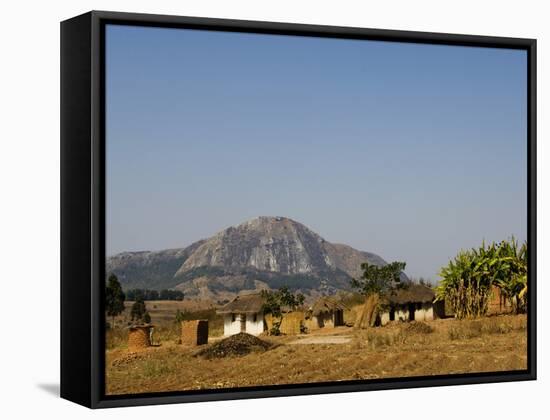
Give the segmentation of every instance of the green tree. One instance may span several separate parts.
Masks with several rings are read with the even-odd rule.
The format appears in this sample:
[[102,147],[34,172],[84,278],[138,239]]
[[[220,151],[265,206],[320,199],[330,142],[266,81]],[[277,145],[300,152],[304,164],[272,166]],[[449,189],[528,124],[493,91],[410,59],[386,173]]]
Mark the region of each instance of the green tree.
[[400,279],[401,274],[406,266],[406,262],[393,262],[383,266],[379,266],[366,262],[361,264],[361,269],[363,273],[359,279],[352,278],[350,285],[365,297],[365,303],[355,322],[355,327],[360,328],[364,326],[374,326],[379,310],[380,298],[399,287],[402,287]]
[[387,264],[384,266],[379,266],[366,262],[361,264],[362,276],[358,279],[353,278],[351,281],[352,288],[356,289],[362,294],[366,296],[374,294],[384,295],[385,294],[399,286],[401,273],[406,267],[406,262],[394,262]]
[[136,299],[131,308],[131,320],[139,322],[144,321],[144,317],[147,311],[147,309],[144,301],[143,296],[139,295],[136,298]]
[[115,274],[111,274],[108,279],[108,280],[105,292],[105,303],[107,315],[112,317],[112,325],[114,328],[114,320],[115,316],[119,315],[124,311],[124,307],[125,295],[123,291],[116,275]]
[[283,320],[284,314],[283,309],[293,310],[302,305],[305,299],[304,295],[300,293],[294,295],[285,285],[278,290],[274,291],[268,290],[264,290],[260,293],[264,299],[263,309],[264,313],[272,315],[274,321],[270,333],[272,335],[280,335],[280,326]]
[[152,323],[151,322],[151,317],[148,311],[146,311],[143,317],[143,321],[148,324]]
[[178,309],[177,309],[175,317],[175,321],[178,325],[181,324],[182,321],[185,320],[185,317],[183,312]]

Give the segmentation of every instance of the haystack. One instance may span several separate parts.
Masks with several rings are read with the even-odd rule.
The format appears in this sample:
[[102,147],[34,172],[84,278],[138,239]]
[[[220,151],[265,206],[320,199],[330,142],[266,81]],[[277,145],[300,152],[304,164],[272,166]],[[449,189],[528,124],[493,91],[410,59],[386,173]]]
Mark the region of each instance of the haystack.
[[374,326],[376,322],[378,316],[379,308],[378,306],[380,301],[379,295],[369,295],[366,299],[364,305],[360,309],[355,321],[354,328],[358,329],[361,328],[366,328]]

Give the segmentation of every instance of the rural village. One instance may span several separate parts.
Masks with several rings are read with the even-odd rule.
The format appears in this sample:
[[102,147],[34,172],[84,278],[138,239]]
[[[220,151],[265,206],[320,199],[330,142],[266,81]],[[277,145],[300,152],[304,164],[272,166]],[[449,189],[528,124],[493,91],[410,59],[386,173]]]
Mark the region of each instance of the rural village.
[[[187,298],[180,294],[174,299],[144,299],[140,291],[132,291],[133,301],[126,300],[117,309],[106,312],[106,388],[108,394],[137,393],[146,388],[152,392],[371,379],[525,369],[527,365],[526,270],[526,244],[521,250],[513,240],[461,253],[441,271],[442,279],[437,287],[420,282],[398,280],[405,263],[393,263],[381,266],[365,263],[361,265],[363,276],[352,282],[353,290],[312,298],[284,287],[241,293],[225,302],[196,298]],[[111,275],[107,289],[108,300],[124,295],[115,275]],[[483,266],[483,260],[492,263],[489,271],[472,272],[472,267]],[[498,270],[509,279],[497,282]]]

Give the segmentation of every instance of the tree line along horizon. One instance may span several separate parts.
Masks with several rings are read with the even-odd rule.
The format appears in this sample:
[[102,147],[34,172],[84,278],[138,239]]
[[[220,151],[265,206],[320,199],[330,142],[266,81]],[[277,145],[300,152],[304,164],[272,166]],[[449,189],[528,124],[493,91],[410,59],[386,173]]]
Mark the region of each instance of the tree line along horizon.
[[[513,237],[497,243],[493,242],[488,245],[484,242],[479,247],[461,251],[440,270],[440,282],[435,288],[421,278],[419,283],[435,290],[435,301],[444,301],[448,303],[456,318],[476,318],[486,315],[494,286],[498,287],[505,299],[509,301],[515,313],[523,313],[527,311],[528,271],[528,250],[527,241],[521,244]],[[410,283],[401,281],[400,276],[406,266],[405,262],[394,261],[384,266],[379,266],[365,262],[361,264],[362,275],[358,279],[352,278],[349,286],[364,297],[364,307],[356,323],[373,326],[378,312],[382,304],[382,298],[400,289],[408,287]],[[145,303],[146,300],[184,300],[184,295],[181,291],[164,289],[160,291],[145,289],[132,289],[124,292],[115,274],[110,274],[105,288],[105,313],[113,319],[125,310],[124,300],[134,301],[130,311],[131,321],[150,323],[151,319]],[[282,307],[297,308],[303,304],[304,296],[300,293],[293,293],[288,287],[284,286],[276,290],[265,290],[261,292],[265,300],[264,312],[271,313],[276,320],[272,333],[276,334],[283,317]],[[178,310],[176,314],[176,322],[184,319],[183,313]]]

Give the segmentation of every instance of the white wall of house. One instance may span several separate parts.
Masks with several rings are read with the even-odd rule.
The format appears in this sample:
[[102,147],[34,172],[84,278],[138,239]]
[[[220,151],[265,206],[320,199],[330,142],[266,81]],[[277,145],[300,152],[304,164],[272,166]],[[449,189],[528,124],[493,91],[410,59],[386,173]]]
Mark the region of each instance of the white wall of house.
[[257,335],[261,334],[264,330],[264,317],[262,312],[254,314],[247,314],[246,325],[246,332],[253,335]]
[[241,332],[241,323],[242,317],[245,317],[245,332],[249,334],[256,335],[261,334],[264,330],[264,325],[263,314],[262,312],[254,314],[224,314],[224,336],[228,336],[237,334]]
[[419,308],[421,309],[416,309],[414,312],[414,319],[417,321],[425,321],[425,312],[426,312],[424,308]]
[[433,304],[431,303],[426,303],[425,306],[426,313],[425,318],[426,321],[431,321],[435,319],[434,308]]
[[381,325],[386,325],[390,320],[390,315],[388,310],[387,312],[383,312],[380,316],[380,321]]
[[403,306],[402,307],[398,307],[395,311],[395,320],[409,321],[409,312],[407,308]]
[[[397,321],[408,321],[409,319],[409,312],[406,306],[399,306],[395,308],[394,316],[394,320]],[[380,323],[382,326],[385,325],[390,322],[390,311],[388,310],[383,312],[380,315]]]
[[415,312],[414,316],[416,321],[432,321],[434,318],[433,305],[430,303],[423,303],[421,307],[421,308],[415,310]]
[[225,314],[224,317],[224,336],[228,336],[232,335],[237,334],[240,332],[240,319],[238,315],[235,315],[234,320],[233,322],[233,315],[231,314]]
[[[415,310],[414,317],[415,321],[431,321],[434,319],[434,315],[433,304],[429,303],[424,303],[420,308]],[[403,305],[396,308],[395,311],[395,320],[398,321],[398,320],[407,321],[409,320],[409,312],[406,306]],[[381,313],[380,320],[381,325],[386,325],[390,320],[390,315],[389,311]]]
[[324,312],[312,318],[317,322],[317,327],[321,328],[325,327],[330,328],[334,327],[334,323],[333,314],[328,312]]

